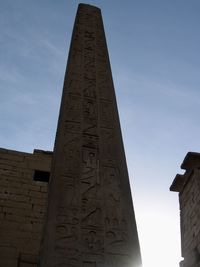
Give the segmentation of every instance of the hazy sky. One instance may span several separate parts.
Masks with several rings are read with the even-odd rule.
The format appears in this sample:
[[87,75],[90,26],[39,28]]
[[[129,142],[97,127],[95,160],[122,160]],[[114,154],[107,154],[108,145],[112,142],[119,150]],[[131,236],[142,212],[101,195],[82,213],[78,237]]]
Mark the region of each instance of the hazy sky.
[[[86,2],[96,5],[102,9],[104,22],[119,110],[136,214],[143,259],[144,267],[178,267],[180,259],[179,212],[177,193],[169,192],[169,188],[177,172],[182,172],[179,167],[188,151],[200,151],[200,125],[199,121],[200,105],[200,55],[199,51],[200,43],[200,0],[97,0]],[[0,146],[16,150],[31,152],[36,148],[47,150],[52,150],[54,141],[59,107],[70,39],[76,11],[79,2],[75,0],[0,0],[0,122]]]

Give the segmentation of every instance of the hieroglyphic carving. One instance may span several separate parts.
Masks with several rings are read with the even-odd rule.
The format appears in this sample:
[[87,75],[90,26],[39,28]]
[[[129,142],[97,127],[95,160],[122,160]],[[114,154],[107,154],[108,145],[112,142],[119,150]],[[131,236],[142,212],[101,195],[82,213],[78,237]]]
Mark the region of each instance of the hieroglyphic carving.
[[78,240],[78,227],[73,226],[65,224],[61,224],[63,225],[57,225],[56,228],[57,237],[59,241],[59,245],[62,246],[66,247],[70,245],[71,247],[71,244],[77,242]]
[[79,171],[81,158],[81,154],[80,149],[81,151],[80,144],[80,134],[78,133],[71,133],[66,132],[65,135],[65,140],[63,143],[62,152],[63,154],[62,161],[64,172],[67,174],[77,174]]
[[81,181],[81,187],[82,197],[83,199],[92,198],[99,198],[99,190],[100,184],[98,174],[98,170],[91,169],[89,170],[90,169],[86,170],[85,171],[82,176]]
[[[95,51],[93,47],[94,46],[93,42],[94,42],[93,34],[87,32],[85,44],[84,55],[84,86],[83,93],[84,97],[83,104],[84,127],[84,132],[87,133],[96,135],[97,133],[97,119],[98,107],[97,103],[95,99],[96,99],[96,81],[95,66],[95,62],[94,57]],[[89,132],[86,130],[89,129]]]
[[90,71],[91,71],[90,75],[95,72],[95,68],[94,70],[95,64],[95,35],[93,30],[88,30],[86,27],[84,34],[84,67],[84,72],[88,72],[88,75]]
[[[84,34],[84,82],[83,97],[84,95],[83,104],[83,116],[84,124],[83,129],[82,164],[81,187],[81,193],[82,203],[81,212],[82,238],[84,246],[84,251],[88,253],[102,253],[103,236],[100,236],[95,229],[102,226],[102,219],[101,202],[98,200],[100,197],[99,162],[99,153],[98,122],[98,109],[96,88],[95,55],[95,34],[91,26],[94,19],[86,14],[87,24],[87,28]],[[84,261],[83,265],[84,267],[89,266],[96,266],[95,262]]]
[[118,168],[114,167],[104,167],[103,170],[104,177],[103,178],[104,196],[106,201],[104,209],[104,211],[106,215],[106,217],[109,217],[113,220],[119,221],[120,219],[121,206],[120,191],[121,193],[120,186],[120,179],[119,175],[120,175]]
[[66,92],[70,92],[74,94],[80,94],[80,90],[81,78],[82,65],[83,61],[82,57],[83,49],[83,41],[82,43],[83,37],[83,24],[80,19],[77,19],[77,24],[74,28],[73,42],[71,44],[70,51],[70,55],[68,61],[68,66],[64,83],[64,91]]
[[97,71],[97,75],[98,79],[97,86],[100,98],[103,99],[111,101],[112,99],[112,91],[108,89],[111,87],[111,82],[113,82],[109,79],[111,79],[108,74],[107,72],[103,71],[101,69]]
[[83,173],[84,173],[90,170],[96,170],[97,166],[98,158],[98,150],[95,148],[88,147],[84,146],[82,150],[83,160]]
[[[63,157],[63,162],[65,165],[65,172],[68,174],[76,175],[75,174],[79,173],[80,161],[80,147],[75,143],[71,143],[64,147],[64,149],[67,149],[68,153],[65,154],[65,157]],[[74,160],[77,159],[76,161]]]
[[82,149],[82,165],[81,186],[82,208],[82,224],[85,228],[87,226],[94,227],[98,226],[101,222],[101,203],[97,200],[100,199],[100,188],[99,169],[99,165],[98,142],[98,136],[89,135],[84,133],[83,138],[83,143],[84,145]]
[[92,35],[88,37],[91,39],[87,39],[86,43],[85,41],[84,54],[84,84],[83,93],[85,97],[96,98],[96,81],[95,62],[95,55],[94,44],[92,43],[93,39]]
[[108,217],[106,217],[105,220],[105,238],[104,243],[105,241],[105,247],[108,252],[117,253],[122,253],[126,254],[128,250],[128,233],[127,228],[125,225],[127,224],[125,220],[123,219],[119,219],[119,220],[115,218],[115,219]]
[[86,75],[84,77],[84,84],[83,95],[86,97],[92,98],[96,98],[96,79],[92,77],[90,77]]
[[116,166],[116,152],[117,154],[115,143],[115,139],[116,137],[114,129],[102,128],[100,130],[100,140],[101,144],[100,148],[100,152],[102,156],[102,165],[105,166]]
[[67,98],[66,99],[65,108],[66,106],[66,111],[65,111],[67,115],[67,119],[73,121],[80,121],[81,119],[81,99],[80,97],[69,94]]
[[[61,254],[58,254],[61,257],[57,257],[54,259],[54,263],[50,266],[57,267],[80,267],[81,265],[80,255],[77,250],[76,252],[71,254],[71,253],[70,249],[62,250],[60,249]],[[57,251],[55,252],[57,253]]]
[[[94,202],[93,201],[84,199],[83,201],[82,208],[82,227],[86,227],[91,229],[95,228],[95,229],[100,227],[101,225],[102,227],[102,211],[100,207],[98,207],[96,207]],[[98,203],[99,205],[100,206],[101,203]]]
[[98,154],[98,150],[97,148],[89,147],[82,147],[83,155],[82,167],[81,186],[82,208],[82,225],[85,226],[95,227],[101,223],[101,204],[98,200],[100,197],[100,184],[99,175]]
[[84,55],[84,77],[87,79],[95,79],[96,75],[95,68],[95,50],[94,50],[90,47],[85,47],[84,50],[85,54]]
[[91,99],[84,98],[83,109],[83,114],[85,123],[86,123],[90,124],[95,123],[93,122],[97,120],[97,106],[95,101]]
[[104,219],[105,231],[105,241],[104,239],[106,251],[114,253],[126,253],[127,249],[128,249],[127,245],[128,245],[127,241],[128,239],[127,224],[126,220],[123,216],[121,197],[120,173],[117,167],[108,166],[103,168],[103,173],[104,175],[102,183],[104,188],[105,208],[104,206],[105,221]]
[[113,110],[113,103],[106,101],[101,101],[100,104],[100,123],[102,127],[111,128],[113,128],[114,121]]
[[80,141],[80,136],[81,136],[79,132],[75,132],[67,131],[67,129],[64,133],[64,137],[62,150],[66,152],[67,146],[75,143],[80,145],[81,144]]
[[96,135],[92,135],[88,133],[87,134],[83,134],[82,137],[82,143],[84,147],[87,147],[94,148],[98,149],[99,145],[99,137]]
[[73,95],[77,95],[80,96],[81,94],[81,93],[80,89],[82,76],[80,72],[79,73],[77,69],[75,70],[77,71],[71,71],[70,76],[69,74],[69,78],[66,82],[64,86],[66,87],[67,92]]
[[[96,67],[97,79],[97,86],[100,98],[106,100],[112,101],[113,99],[113,89],[112,91],[113,85],[112,78],[110,70],[110,66],[107,51],[104,49],[106,45],[104,35],[101,31],[97,31],[96,51],[97,51],[96,55],[96,59],[97,65],[96,63],[97,69]],[[101,19],[99,22],[100,26],[101,24]]]
[[83,229],[82,231],[82,235],[84,246],[84,252],[95,253],[101,253],[103,252],[104,238],[102,232],[94,230],[87,229]]
[[64,206],[60,206],[58,207],[59,215],[57,216],[57,220],[58,224],[57,227],[61,227],[61,228],[67,224],[68,225],[73,225],[78,226],[79,222],[80,222],[79,217],[78,211],[79,212],[80,212],[78,207],[67,208]]
[[85,56],[88,60],[90,52],[91,52],[91,54],[94,54],[95,40],[95,34],[93,30],[88,30],[88,26],[85,30],[84,35],[85,50],[87,50],[89,54],[85,53],[84,57]]
[[95,16],[94,12],[90,13],[92,12],[88,10],[88,13],[87,10],[84,14],[83,21],[86,28],[87,26],[87,29],[93,29],[94,24]]
[[66,207],[64,203],[63,204],[63,205],[58,207],[58,214],[56,218],[56,231],[55,250],[57,255],[62,255],[62,258],[65,257],[68,263],[69,261],[72,257],[76,259],[78,256],[80,248],[76,244],[79,243],[80,239],[79,216],[80,212],[78,208],[72,207]]
[[60,175],[59,182],[61,189],[61,193],[59,197],[59,205],[62,205],[67,208],[70,207],[70,208],[79,206],[79,179],[75,176],[69,176],[68,171],[67,174]]
[[64,132],[65,134],[67,133],[71,133],[69,132],[73,133],[80,132],[81,130],[81,126],[80,122],[76,122],[68,120],[67,119],[64,123],[63,129],[64,127]]
[[92,6],[80,5],[72,39],[64,87],[64,91],[57,136],[59,139],[56,144],[54,166],[52,176],[55,181],[56,188],[51,188],[51,196],[48,234],[51,241],[46,250],[52,252],[45,266],[58,267],[102,267],[106,266],[113,267],[130,267],[127,260],[127,255],[130,251],[129,246],[128,228],[129,222],[123,212],[130,211],[126,201],[126,192],[122,194],[121,189],[125,187],[121,180],[121,169],[125,168],[124,158],[120,153],[118,144],[119,140],[116,104],[111,73],[100,11]]
[[71,55],[71,59],[70,60],[74,62],[74,65],[70,67],[68,71],[70,76],[74,69],[75,71],[80,73],[81,72],[82,60],[82,56],[81,58],[83,46],[80,38],[79,37],[80,41],[77,45],[73,47],[73,51]]
[[75,261],[79,252],[78,244],[81,236],[80,231],[80,214],[79,179],[79,172],[81,159],[80,146],[80,134],[76,132],[72,132],[65,128],[64,140],[61,153],[64,155],[60,158],[63,160],[59,163],[62,169],[56,170],[61,172],[57,183],[60,189],[57,198],[57,204],[56,229],[55,252],[57,256],[62,255],[63,262],[55,266],[74,266],[78,266],[80,260]]
[[103,48],[105,44],[105,40],[104,42],[102,34],[97,34],[96,41],[97,39],[96,44],[96,49],[97,51],[96,58],[99,63],[100,63],[102,64],[98,67],[107,75],[105,76],[108,76],[108,72],[106,71],[105,66],[106,64],[106,67],[109,67],[109,59],[107,58],[108,54],[107,53]]
[[92,121],[91,123],[85,123],[83,126],[83,134],[85,135],[87,134],[91,136],[97,136],[98,134],[98,126],[96,121]]

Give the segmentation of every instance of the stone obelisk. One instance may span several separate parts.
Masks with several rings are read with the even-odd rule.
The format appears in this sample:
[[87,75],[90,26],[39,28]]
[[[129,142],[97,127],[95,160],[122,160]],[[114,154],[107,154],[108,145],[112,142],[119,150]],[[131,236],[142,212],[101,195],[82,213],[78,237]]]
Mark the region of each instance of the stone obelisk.
[[48,209],[40,260],[40,267],[141,267],[141,261],[138,237],[133,206],[121,133],[115,95],[103,25],[100,8],[80,3],[76,16],[67,66],[55,144],[50,183]]

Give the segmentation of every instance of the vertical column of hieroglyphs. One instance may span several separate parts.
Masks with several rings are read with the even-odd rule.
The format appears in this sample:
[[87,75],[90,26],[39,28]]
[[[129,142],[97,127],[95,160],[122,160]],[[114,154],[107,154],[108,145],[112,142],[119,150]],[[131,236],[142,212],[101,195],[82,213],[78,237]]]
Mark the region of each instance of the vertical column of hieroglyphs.
[[130,266],[130,259],[134,242],[136,250],[135,255],[139,255],[139,247],[138,243],[127,172],[119,124],[114,92],[105,38],[100,10],[92,6],[80,4],[78,10],[74,27],[64,86],[55,146],[50,187],[48,213],[40,266],[45,267],[130,267],[137,267],[133,261]]
[[95,267],[99,263],[103,263],[104,259],[103,220],[102,207],[103,209],[103,197],[99,173],[99,133],[98,116],[99,110],[97,89],[96,70],[96,21],[100,11],[99,9],[89,6],[83,6],[84,22],[85,27],[84,32],[84,58],[83,73],[84,77],[83,96],[83,119],[82,154],[81,192],[81,226],[82,250],[82,267]]
[[[55,236],[53,249],[54,261],[49,260],[49,264],[47,266],[57,267],[72,266],[80,266],[80,251],[79,247],[81,242],[80,235],[80,196],[79,192],[80,180],[81,155],[82,101],[82,67],[83,61],[82,56],[83,52],[82,39],[82,21],[81,14],[77,14],[74,30],[72,38],[63,92],[63,96],[60,113],[60,121],[58,125],[58,134],[56,138],[55,153],[55,166],[52,167],[55,171],[55,177],[51,177],[59,182],[57,189],[52,184],[52,190],[57,190],[55,197],[57,204],[55,212],[56,216],[55,227]],[[59,136],[59,130],[61,133]]]
[[81,266],[81,252],[80,248],[81,244],[80,221],[81,208],[80,189],[81,162],[82,154],[81,148],[82,136],[82,87],[83,75],[82,71],[83,65],[83,27],[84,29],[82,14],[78,11],[74,27],[65,78],[61,105],[55,144],[49,192],[48,208],[47,219],[44,234],[44,240],[42,245],[40,261],[40,267],[48,267]]
[[[122,265],[122,257],[126,256],[128,252],[128,249],[126,240],[128,235],[126,225],[126,219],[122,216],[121,205],[121,193],[119,174],[120,176],[120,171],[117,160],[118,146],[115,141],[117,137],[117,132],[121,129],[117,129],[114,116],[116,112],[113,100],[114,96],[111,72],[110,72],[108,55],[106,49],[106,45],[101,18],[100,15],[97,21],[98,28],[97,26],[97,74],[99,99],[100,113],[100,147],[101,159],[100,163],[101,185],[103,187],[104,197],[104,209],[103,213],[104,227],[104,241],[105,261],[108,266],[127,266],[124,261]],[[116,140],[119,142],[122,140]]]
[[100,167],[101,185],[103,192],[103,197],[104,201],[103,208],[104,240],[105,266],[135,267],[139,267],[141,263],[139,244],[134,212],[132,204],[129,181],[121,134],[118,114],[111,72],[102,19],[100,13],[96,21],[96,60],[97,82],[97,86],[99,98],[99,122],[100,142]]

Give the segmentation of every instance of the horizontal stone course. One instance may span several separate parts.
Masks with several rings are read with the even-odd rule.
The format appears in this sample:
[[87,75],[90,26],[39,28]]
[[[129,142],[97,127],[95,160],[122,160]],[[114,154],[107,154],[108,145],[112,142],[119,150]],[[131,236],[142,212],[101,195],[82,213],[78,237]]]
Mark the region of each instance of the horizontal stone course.
[[16,267],[20,260],[20,266],[32,267],[36,266],[36,259],[38,256],[41,237],[46,209],[48,187],[48,183],[39,181],[34,181],[33,177],[35,170],[47,171],[50,172],[51,161],[52,153],[46,153],[42,151],[37,151],[32,154],[8,150],[0,148],[0,266],[5,267]]
[[200,153],[189,152],[186,156],[181,167],[186,170],[185,174],[176,176],[174,181],[170,189],[173,191],[179,192],[180,215],[181,229],[181,243],[182,257],[185,259],[180,263],[180,267],[199,267],[200,265],[200,207]]

